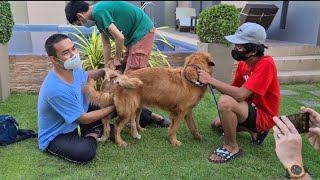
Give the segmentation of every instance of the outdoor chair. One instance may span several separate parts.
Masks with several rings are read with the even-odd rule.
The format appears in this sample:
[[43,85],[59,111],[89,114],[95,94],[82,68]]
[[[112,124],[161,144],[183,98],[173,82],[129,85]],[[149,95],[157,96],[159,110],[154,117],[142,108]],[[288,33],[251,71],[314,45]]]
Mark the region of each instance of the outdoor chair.
[[179,31],[180,32],[190,32],[191,26],[191,22],[192,20],[192,24],[196,24],[196,19],[190,17],[195,17],[196,15],[196,10],[193,8],[177,7],[176,10],[176,16],[175,29]]

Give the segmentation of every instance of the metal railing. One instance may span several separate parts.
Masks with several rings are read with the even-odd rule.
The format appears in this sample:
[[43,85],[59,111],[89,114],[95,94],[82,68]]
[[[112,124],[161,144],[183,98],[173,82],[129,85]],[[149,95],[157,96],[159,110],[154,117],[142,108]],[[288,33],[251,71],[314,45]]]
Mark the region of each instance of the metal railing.
[[[141,9],[147,13],[152,21],[155,23],[153,24],[156,24],[153,12],[153,7],[155,4],[151,2],[146,2],[139,8]],[[147,8],[145,7],[149,6],[149,12],[146,12],[145,8]]]

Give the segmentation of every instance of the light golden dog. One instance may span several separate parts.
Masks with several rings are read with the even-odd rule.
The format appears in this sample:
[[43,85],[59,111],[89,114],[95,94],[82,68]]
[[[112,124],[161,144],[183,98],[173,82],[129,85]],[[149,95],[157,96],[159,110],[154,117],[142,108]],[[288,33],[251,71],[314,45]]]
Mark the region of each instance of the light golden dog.
[[[112,104],[115,104],[118,117],[115,123],[114,135],[116,144],[120,146],[126,146],[127,142],[123,141],[120,135],[125,124],[131,119],[131,133],[134,138],[141,138],[138,132],[145,130],[139,124],[140,115],[142,107],[146,106],[157,107],[170,112],[170,117],[171,121],[169,129],[170,143],[174,145],[181,145],[181,142],[176,137],[179,126],[183,118],[185,119],[193,138],[201,140],[201,136],[197,130],[192,113],[192,109],[194,108],[204,95],[206,90],[206,86],[200,86],[196,84],[198,79],[197,69],[201,69],[212,74],[214,64],[212,59],[208,53],[198,52],[190,55],[185,59],[184,67],[176,68],[146,68],[130,71],[125,75],[120,76],[114,80],[115,84],[111,88],[107,87],[102,87],[102,92],[95,91],[92,86],[92,81],[84,87],[84,92],[88,94],[89,101],[101,107],[105,107]],[[103,120],[105,131],[102,139],[106,140],[109,136],[110,131],[109,122],[110,117]]]

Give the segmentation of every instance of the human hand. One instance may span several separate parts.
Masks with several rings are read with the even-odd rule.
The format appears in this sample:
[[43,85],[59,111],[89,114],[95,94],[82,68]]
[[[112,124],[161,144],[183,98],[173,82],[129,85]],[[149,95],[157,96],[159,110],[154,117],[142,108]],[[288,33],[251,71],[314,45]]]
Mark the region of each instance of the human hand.
[[113,63],[114,66],[116,67],[121,66],[120,58],[114,58]]
[[207,84],[211,84],[210,82],[212,81],[213,77],[208,73],[203,70],[198,70],[199,80],[201,83]]
[[110,81],[110,78],[117,77],[121,75],[121,74],[114,70],[109,68],[104,68],[105,74],[105,79],[108,81]]
[[310,122],[310,126],[309,131],[310,132],[306,133],[306,137],[307,137],[310,143],[316,150],[320,151],[320,114],[318,113],[314,110],[310,108],[306,108],[302,106],[300,109],[303,112],[308,112],[309,114]]
[[287,169],[290,164],[298,164],[303,165],[302,156],[302,139],[300,135],[297,130],[287,117],[283,116],[282,115],[281,120],[277,117],[273,117],[273,119],[276,124],[273,128],[274,133],[274,137],[276,146],[275,150],[278,157],[283,166]]

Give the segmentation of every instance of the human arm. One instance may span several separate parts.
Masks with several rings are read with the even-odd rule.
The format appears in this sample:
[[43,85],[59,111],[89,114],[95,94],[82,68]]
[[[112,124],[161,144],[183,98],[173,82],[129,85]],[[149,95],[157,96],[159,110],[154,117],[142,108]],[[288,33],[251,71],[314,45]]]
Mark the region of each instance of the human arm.
[[115,55],[114,59],[115,65],[119,65],[117,64],[121,61],[119,61],[121,57],[122,52],[124,44],[124,37],[122,33],[123,32],[120,32],[118,28],[117,28],[112,22],[108,28],[108,30],[110,33],[114,38],[116,47],[115,50]]
[[[278,157],[284,168],[288,168],[290,165],[297,164],[303,166],[302,153],[302,140],[300,135],[294,126],[287,117],[283,116],[282,115],[281,120],[277,117],[273,117],[273,119],[276,124],[277,125],[273,127],[275,143],[276,147],[275,150]],[[306,173],[303,177],[298,179],[311,179],[309,173]]]
[[199,81],[203,83],[212,85],[212,86],[220,92],[224,94],[226,94],[232,97],[239,102],[246,100],[253,92],[243,87],[238,87],[227,84],[214,78],[208,73],[203,70],[198,70],[199,77]]
[[81,115],[76,121],[80,124],[89,124],[96,121],[101,119],[107,116],[114,111],[115,111],[115,106],[111,106],[97,110],[88,112]]
[[310,113],[310,117],[309,115],[310,121],[310,126],[309,131],[310,132],[306,133],[306,137],[307,137],[311,145],[318,151],[320,151],[320,114],[318,113],[314,110],[310,108],[300,107],[302,108],[300,108],[302,112],[306,112]]
[[107,35],[103,33],[101,33],[102,40],[103,50],[103,54],[105,66],[105,68],[108,63],[111,57],[111,46],[110,41],[108,36],[107,38]]

